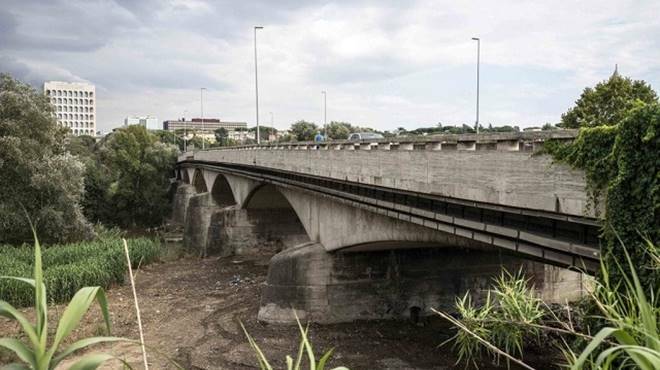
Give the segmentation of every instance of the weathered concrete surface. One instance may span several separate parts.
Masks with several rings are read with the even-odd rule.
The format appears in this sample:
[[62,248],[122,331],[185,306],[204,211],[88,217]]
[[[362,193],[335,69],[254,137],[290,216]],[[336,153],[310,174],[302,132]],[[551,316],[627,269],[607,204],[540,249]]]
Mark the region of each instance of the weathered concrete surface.
[[405,249],[373,252],[329,253],[319,243],[310,243],[281,252],[272,258],[269,268],[267,284],[263,291],[259,319],[271,323],[290,323],[294,321],[293,310],[303,319],[321,323],[349,322],[358,319],[384,319],[431,315],[430,308],[452,311],[455,298],[469,291],[477,302],[483,299],[485,290],[491,286],[493,278],[500,275],[503,268],[513,272],[521,268],[531,277],[542,297],[555,299],[574,298],[581,294],[581,276],[575,272],[565,271],[557,272],[555,267],[529,261],[514,256],[490,252],[454,248],[440,249]]
[[208,231],[212,215],[221,208],[214,202],[211,194],[207,192],[192,196],[189,201],[186,213],[186,221],[184,225],[184,231],[183,244],[185,249],[201,256],[207,256],[206,248]]
[[551,157],[544,155],[533,156],[530,152],[516,151],[482,150],[282,150],[264,148],[259,150],[216,150],[195,152],[193,159],[261,166],[370,184],[380,185],[400,189],[533,209],[561,212],[567,214],[593,216],[585,190],[585,180],[583,172],[558,164],[553,164]]
[[207,250],[209,254],[217,254],[223,256],[246,254],[267,251],[275,253],[309,241],[307,234],[297,218],[295,212],[291,209],[240,209],[236,207],[227,207],[212,213],[208,233]]
[[431,243],[436,246],[466,246],[479,247],[481,243],[408,222],[403,222],[393,218],[374,213],[326,198],[300,191],[282,188],[281,192],[296,212],[311,241],[319,242],[329,251],[358,246],[370,249],[390,249],[394,247],[412,244]]
[[185,221],[188,204],[190,199],[195,193],[194,186],[180,182],[179,183],[173,200],[172,219],[172,223],[179,225],[184,225]]

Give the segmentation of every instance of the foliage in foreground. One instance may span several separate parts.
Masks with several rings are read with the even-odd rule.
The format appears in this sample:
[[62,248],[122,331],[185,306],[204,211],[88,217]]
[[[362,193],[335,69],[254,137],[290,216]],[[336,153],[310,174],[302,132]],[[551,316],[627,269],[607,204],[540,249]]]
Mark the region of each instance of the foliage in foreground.
[[[536,297],[533,287],[528,286],[529,281],[521,273],[511,274],[505,271],[500,277],[495,280],[495,285],[488,293],[484,304],[477,308],[472,302],[469,293],[456,301],[457,312],[462,316],[461,323],[468,331],[459,330],[455,336],[449,340],[454,340],[454,347],[458,353],[458,361],[465,361],[477,367],[476,360],[484,354],[484,346],[473,337],[473,333],[516,357],[522,358],[525,342],[538,339],[539,331],[536,326],[540,324],[544,313],[541,300]],[[487,351],[498,363],[501,357],[497,351]]]
[[42,239],[49,243],[55,242],[62,243],[92,238],[92,228],[83,215],[80,203],[83,193],[83,165],[76,157],[64,151],[65,136],[67,129],[59,126],[53,115],[53,110],[46,96],[28,85],[20,82],[7,75],[0,74],[0,175],[0,243],[18,244],[32,240],[29,225],[23,216],[25,208],[41,232]]
[[[22,329],[24,335],[27,339],[27,344],[17,339],[8,337],[0,337],[0,346],[12,351],[23,362],[7,365],[3,369],[20,370],[48,370],[55,369],[60,362],[80,350],[95,344],[107,342],[130,341],[124,338],[105,336],[90,337],[78,340],[63,348],[62,344],[78,325],[91,305],[95,300],[99,303],[108,333],[110,332],[110,322],[106,298],[103,289],[99,287],[85,287],[77,291],[62,314],[54,336],[49,340],[47,294],[42,268],[42,257],[39,243],[35,234],[33,270],[34,280],[20,276],[0,276],[0,280],[11,280],[29,286],[33,291],[33,299],[36,316],[36,323],[32,323],[15,308],[4,300],[0,300],[0,315],[15,321]],[[74,370],[95,369],[104,362],[115,357],[107,354],[93,353],[84,356],[72,364],[69,369]]]
[[[88,242],[51,246],[43,251],[43,259],[45,267],[43,271],[43,279],[48,291],[48,302],[65,302],[72,298],[79,289],[88,286],[98,286],[107,288],[114,284],[123,283],[127,266],[121,239],[116,236]],[[29,278],[34,268],[33,249],[25,245],[20,247],[0,246],[0,275]],[[149,264],[158,258],[160,248],[158,242],[144,237],[127,241],[134,266]],[[28,286],[16,280],[0,280],[0,297],[16,306],[27,306],[32,304],[34,299],[32,291]]]
[[[301,370],[303,367],[303,355],[306,354],[308,361],[309,370],[326,370],[326,364],[332,355],[334,349],[331,349],[324,354],[317,362],[312,346],[308,338],[308,327],[303,327],[296,315],[296,319],[301,335],[301,341],[296,359],[294,360],[291,356],[287,355],[286,358],[287,370]],[[241,322],[241,326],[258,360],[260,369],[263,370],[272,370],[273,368],[262,351],[247,331]],[[342,366],[331,369],[332,370],[349,370],[347,367]]]
[[[600,312],[599,318],[605,322],[605,326],[592,336],[587,333],[577,332],[571,324],[558,321],[551,323],[542,323],[536,319],[536,311],[515,310],[521,313],[528,312],[517,319],[513,318],[503,326],[494,325],[492,316],[493,308],[489,303],[479,309],[465,302],[466,298],[457,300],[457,308],[462,317],[459,321],[444,313],[438,313],[443,317],[453,322],[459,330],[455,337],[460,360],[476,365],[476,360],[486,351],[496,358],[504,357],[532,370],[532,367],[521,361],[522,353],[516,345],[512,348],[501,341],[500,336],[512,336],[508,332],[513,326],[525,331],[524,335],[537,336],[540,331],[558,333],[566,336],[587,339],[588,343],[582,350],[576,350],[566,346],[561,349],[571,370],[596,369],[602,370],[619,369],[634,369],[651,370],[660,369],[660,334],[658,324],[660,309],[658,300],[659,288],[653,286],[654,292],[647,295],[630,257],[624,248],[626,270],[621,264],[616,264],[623,281],[622,286],[616,286],[611,279],[607,264],[601,263],[601,279],[597,284],[591,298]],[[532,290],[523,295],[508,295],[518,302],[512,302],[512,307],[527,307],[533,296]],[[648,241],[647,251],[657,262],[660,258],[657,248]],[[515,290],[524,279],[506,281],[507,290]],[[496,316],[495,323],[501,321]],[[503,283],[498,280],[498,286]]]

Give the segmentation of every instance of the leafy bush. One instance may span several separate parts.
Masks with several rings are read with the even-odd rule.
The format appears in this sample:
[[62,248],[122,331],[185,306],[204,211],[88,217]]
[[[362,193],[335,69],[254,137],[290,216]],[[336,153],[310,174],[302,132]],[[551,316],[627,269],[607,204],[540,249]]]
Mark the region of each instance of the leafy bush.
[[[99,286],[107,288],[114,284],[123,283],[126,269],[126,264],[121,239],[111,238],[65,245],[56,245],[45,249],[43,253],[44,269],[44,281],[48,289],[48,302],[66,302],[81,288],[87,286]],[[33,267],[32,248],[25,245],[20,247],[0,246],[0,275],[30,278]],[[153,262],[158,258],[160,247],[158,242],[146,238],[130,239],[128,243],[134,268]],[[27,306],[33,303],[33,294],[29,287],[16,280],[1,280],[0,285],[0,297],[16,306]]]
[[[596,207],[599,199],[605,199],[604,232],[605,247],[602,252],[612,279],[616,281],[623,277],[615,261],[625,261],[621,245],[627,246],[634,264],[640,268],[637,273],[648,294],[652,288],[660,284],[660,270],[652,268],[654,262],[645,251],[646,238],[656,245],[660,244],[660,154],[660,104],[645,105],[640,103],[626,115],[624,119],[616,125],[581,129],[577,138],[572,143],[564,144],[550,141],[544,146],[556,160],[584,170],[587,178],[587,189]],[[622,268],[626,273],[627,266]],[[619,237],[624,243],[619,243]]]
[[0,243],[18,244],[32,240],[29,226],[24,216],[25,210],[38,226],[44,241],[62,243],[72,242],[92,238],[92,228],[83,215],[80,203],[83,193],[83,164],[74,156],[64,151],[65,135],[68,129],[58,125],[48,98],[41,92],[4,74],[0,74],[0,174]]

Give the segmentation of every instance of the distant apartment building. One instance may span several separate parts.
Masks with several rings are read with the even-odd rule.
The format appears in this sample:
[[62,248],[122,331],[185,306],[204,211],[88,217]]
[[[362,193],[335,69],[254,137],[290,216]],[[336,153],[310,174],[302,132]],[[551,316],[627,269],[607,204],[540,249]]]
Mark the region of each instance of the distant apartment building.
[[167,120],[163,122],[163,129],[168,131],[185,130],[208,134],[212,134],[217,129],[224,128],[228,131],[233,131],[243,129],[247,130],[247,122],[235,122],[221,121],[220,119],[212,118],[204,118],[204,121],[200,118],[193,118],[192,120],[186,121],[185,119],[179,120]]
[[55,113],[58,123],[63,126],[69,128],[70,132],[75,136],[84,135],[95,135],[96,131],[96,101],[95,86],[87,83],[78,83],[55,81],[48,81],[44,83],[44,92],[55,109]]
[[160,129],[157,117],[146,115],[148,116],[138,116],[126,117],[124,120],[124,126],[135,125],[140,125],[150,130],[156,130]]

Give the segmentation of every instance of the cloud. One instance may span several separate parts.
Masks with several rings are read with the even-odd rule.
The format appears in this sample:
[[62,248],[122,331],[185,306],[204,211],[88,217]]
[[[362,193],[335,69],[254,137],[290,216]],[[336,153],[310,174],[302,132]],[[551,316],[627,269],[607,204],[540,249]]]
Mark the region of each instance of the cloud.
[[98,89],[99,126],[106,130],[119,124],[128,114],[151,114],[163,119],[200,113],[199,87],[208,88],[205,106],[208,115],[254,123],[254,25],[264,25],[258,36],[261,117],[269,121],[269,112],[273,112],[276,127],[284,128],[297,119],[322,121],[320,91],[328,90],[328,119],[349,121],[382,129],[429,124],[471,123],[474,119],[476,43],[470,37],[481,36],[481,122],[499,124],[537,125],[557,121],[585,87],[608,77],[617,62],[622,73],[660,85],[660,24],[654,16],[660,12],[660,3],[651,0],[587,1],[560,6],[552,2],[524,2],[505,0],[496,2],[406,1],[252,1],[246,2],[190,0],[43,1],[6,0],[0,10],[0,71],[6,71],[39,87],[43,80],[53,79],[94,82]]

